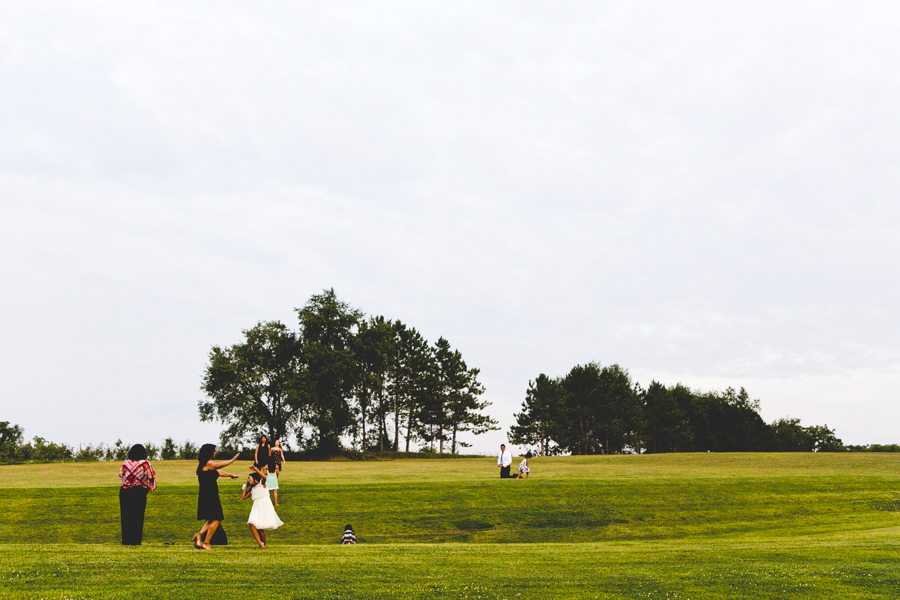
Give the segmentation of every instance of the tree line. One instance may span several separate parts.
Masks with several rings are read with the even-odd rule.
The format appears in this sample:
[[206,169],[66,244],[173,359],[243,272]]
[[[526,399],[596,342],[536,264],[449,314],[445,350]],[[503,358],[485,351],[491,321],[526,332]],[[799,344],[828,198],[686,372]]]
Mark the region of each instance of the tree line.
[[365,451],[409,451],[412,440],[439,453],[457,453],[459,448],[470,446],[459,438],[461,432],[483,433],[497,428],[497,422],[481,412],[490,404],[479,399],[485,388],[478,382],[479,369],[470,367],[443,336],[432,345],[412,326],[380,316],[369,317],[339,300],[332,289],[311,297],[304,307],[297,309],[298,327],[295,331],[278,321],[262,322],[243,332],[243,341],[228,347],[213,346],[201,385],[207,397],[198,403],[201,420],[223,422],[222,444],[235,448],[264,434],[295,448],[333,456],[346,445]]
[[[118,439],[113,445],[106,445],[102,443],[82,445],[76,448],[68,444],[51,442],[37,435],[30,441],[25,441],[23,428],[4,420],[0,425],[0,463],[29,462],[78,462],[121,461],[125,459],[131,446]],[[197,459],[198,447],[189,440],[180,445],[176,444],[172,438],[166,438],[162,445],[157,445],[151,442],[144,443],[149,459],[153,460],[158,459],[168,460],[175,459]]]
[[759,401],[750,399],[746,389],[705,392],[694,390],[680,384],[669,387],[653,380],[646,389],[632,380],[627,370],[616,364],[604,367],[596,363],[575,366],[563,377],[551,378],[544,374],[529,382],[526,398],[509,433],[509,442],[534,447],[541,455],[566,454],[665,453],[669,452],[832,451],[849,451],[827,426],[802,427],[798,419],[781,419],[767,425],[759,414]]

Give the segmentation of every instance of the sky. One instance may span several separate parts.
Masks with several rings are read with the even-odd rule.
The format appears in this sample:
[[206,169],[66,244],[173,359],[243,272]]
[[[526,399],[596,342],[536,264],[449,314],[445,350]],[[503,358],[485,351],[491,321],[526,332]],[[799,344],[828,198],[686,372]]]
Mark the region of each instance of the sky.
[[495,452],[536,375],[561,376],[578,363],[620,364],[644,387],[653,380],[705,390],[746,387],[767,422],[790,416],[805,425],[829,425],[846,444],[899,443],[900,336],[898,252],[900,248],[900,5],[888,2],[573,2],[558,6],[539,2],[118,3],[7,3],[0,10],[0,420],[22,425],[26,435],[72,444],[175,440],[217,441],[221,425],[199,422],[200,385],[211,346],[240,343],[242,330],[273,319],[296,329],[296,309],[325,288],[367,314],[402,320],[432,341],[445,336],[480,377],[501,431],[470,439],[472,452]]

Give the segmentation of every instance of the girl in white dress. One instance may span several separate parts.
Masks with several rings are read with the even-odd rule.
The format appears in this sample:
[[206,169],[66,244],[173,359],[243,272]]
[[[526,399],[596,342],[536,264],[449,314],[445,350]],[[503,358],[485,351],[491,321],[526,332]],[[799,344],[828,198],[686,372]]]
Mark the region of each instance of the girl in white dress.
[[248,478],[247,482],[243,487],[242,499],[252,498],[253,503],[248,520],[248,524],[253,535],[261,549],[266,549],[266,540],[265,529],[275,529],[283,525],[274,508],[265,484],[267,478],[255,467],[250,467],[254,472]]

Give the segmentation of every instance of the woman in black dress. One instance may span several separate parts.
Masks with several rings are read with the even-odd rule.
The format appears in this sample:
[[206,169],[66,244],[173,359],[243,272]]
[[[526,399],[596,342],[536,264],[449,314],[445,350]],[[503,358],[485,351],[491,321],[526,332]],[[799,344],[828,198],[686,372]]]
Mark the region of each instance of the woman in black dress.
[[236,478],[236,475],[219,470],[233,463],[240,456],[236,454],[231,460],[215,462],[215,446],[211,444],[205,444],[200,448],[197,472],[199,487],[197,518],[204,521],[204,525],[198,533],[193,536],[192,541],[198,549],[211,550],[210,540],[224,517],[218,491],[217,480],[219,476]]
[[265,435],[262,435],[258,444],[255,450],[254,459],[254,466],[260,469],[268,463],[271,451],[271,448]]

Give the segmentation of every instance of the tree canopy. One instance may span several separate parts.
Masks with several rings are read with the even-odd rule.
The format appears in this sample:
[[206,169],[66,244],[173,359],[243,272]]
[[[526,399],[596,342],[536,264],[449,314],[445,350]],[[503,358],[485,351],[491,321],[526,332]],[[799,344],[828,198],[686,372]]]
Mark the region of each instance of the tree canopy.
[[485,388],[476,380],[480,370],[468,367],[459,352],[443,337],[433,346],[414,328],[381,316],[366,318],[362,312],[341,301],[332,290],[325,290],[297,309],[298,329],[293,331],[279,321],[262,323],[243,332],[244,341],[229,347],[212,347],[201,387],[207,397],[199,402],[201,420],[223,422],[222,442],[234,446],[263,434],[286,444],[331,455],[347,443],[359,449],[400,450],[402,435],[408,452],[412,441],[444,453],[446,441],[451,453],[466,445],[457,435],[461,432],[482,433],[497,428],[494,420],[481,413],[490,403],[479,399]]
[[509,438],[512,443],[533,447],[542,455],[562,453],[589,454],[689,452],[780,451],[844,451],[843,444],[827,426],[802,427],[797,419],[783,419],[767,425],[759,414],[759,402],[751,399],[746,389],[703,392],[679,384],[669,387],[653,380],[647,389],[632,381],[628,371],[616,364],[604,367],[596,363],[575,366],[563,377],[551,378],[542,373],[529,384],[521,412],[514,415],[516,422],[510,429]]

